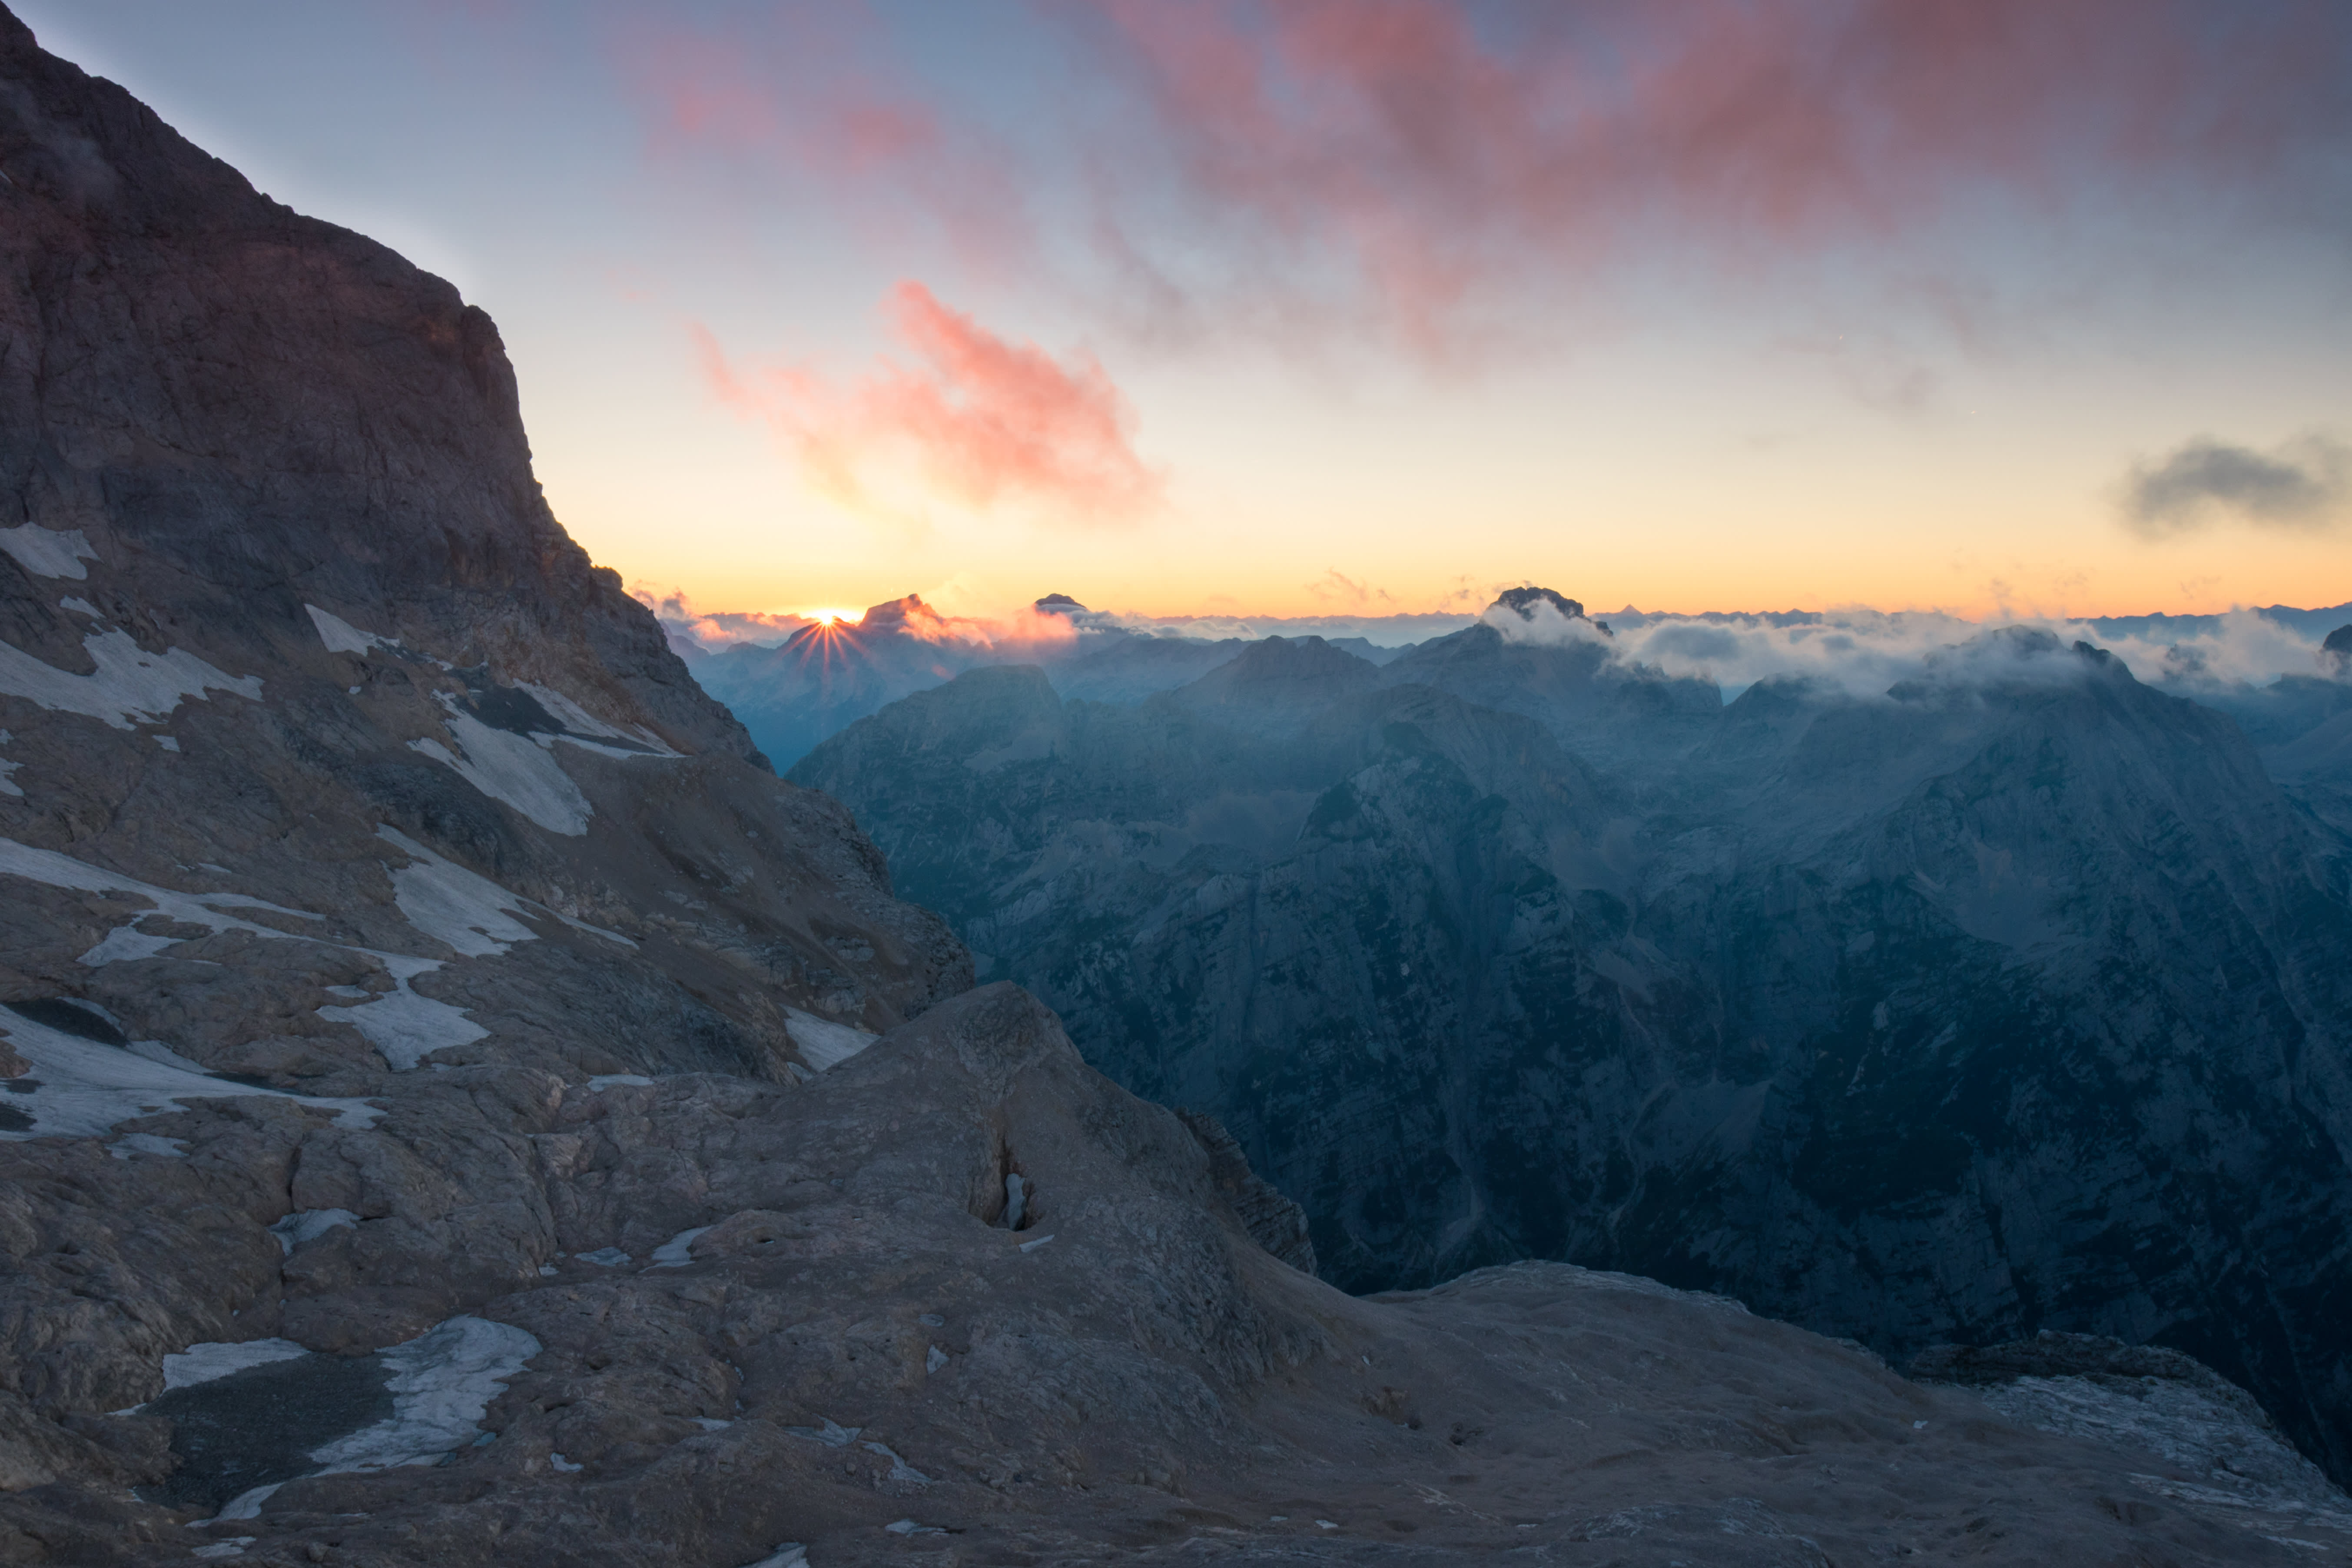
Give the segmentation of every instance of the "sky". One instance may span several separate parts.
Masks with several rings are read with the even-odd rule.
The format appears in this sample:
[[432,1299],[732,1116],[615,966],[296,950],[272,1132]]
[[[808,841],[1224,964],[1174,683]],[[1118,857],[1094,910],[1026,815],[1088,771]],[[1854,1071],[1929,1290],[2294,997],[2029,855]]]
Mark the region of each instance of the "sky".
[[2336,0],[849,0],[621,5],[602,0],[10,0],[47,47],[128,88],[277,199],[387,242],[491,311],[516,363],[539,476],[565,527],[634,587],[710,612],[849,610],[915,592],[957,615],[999,615],[1050,591],[1138,616],[1475,614],[1500,586],[1533,581],[1612,611],[1874,607],[2055,618],[2352,601],[2352,8]]

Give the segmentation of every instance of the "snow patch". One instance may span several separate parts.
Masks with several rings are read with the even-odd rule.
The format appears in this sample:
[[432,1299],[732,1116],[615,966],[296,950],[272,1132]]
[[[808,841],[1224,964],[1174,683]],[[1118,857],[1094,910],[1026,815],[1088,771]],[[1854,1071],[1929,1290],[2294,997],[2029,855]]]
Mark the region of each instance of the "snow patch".
[[820,1071],[828,1070],[861,1052],[880,1037],[855,1026],[827,1021],[807,1013],[787,1007],[786,1034],[810,1066]]
[[771,1554],[754,1563],[744,1565],[744,1568],[807,1568],[807,1549],[803,1544],[795,1542],[780,1543]]
[[392,639],[362,631],[340,617],[317,606],[306,604],[305,607],[329,651],[362,654],[376,646],[394,647]]
[[467,956],[502,955],[511,944],[536,939],[536,933],[510,916],[529,912],[558,920],[571,927],[633,949],[637,944],[621,934],[581,921],[520,895],[424,847],[390,826],[379,826],[378,836],[410,858],[411,864],[391,873],[398,908],[414,927]]
[[583,737],[600,737],[623,742],[630,748],[644,747],[644,751],[593,747],[607,754],[629,756],[651,755],[660,758],[677,759],[683,756],[642,725],[625,730],[594,718],[574,700],[550,687],[530,682],[520,682],[516,688],[531,695],[550,715],[562,723],[568,733],[560,738],[580,743]]
[[[318,1016],[354,1026],[395,1070],[409,1070],[433,1050],[472,1043],[488,1035],[459,1008],[416,994],[411,982],[441,967],[439,961],[327,943],[382,961],[394,983],[394,991],[360,1005],[320,1007]],[[225,892],[189,894],[164,889],[61,855],[0,837],[0,874],[14,875],[69,890],[128,893],[149,900],[156,913],[215,932],[234,930],[278,940],[312,940],[219,912],[215,907],[262,910],[314,921],[325,918],[310,911],[290,910],[243,895]],[[80,963],[91,965],[153,955],[173,940],[146,936],[131,928],[149,917],[142,915],[83,954]]]
[[382,1352],[395,1405],[392,1416],[312,1451],[310,1457],[331,1474],[434,1463],[480,1436],[478,1424],[493,1396],[543,1348],[536,1338],[518,1327],[460,1315],[446,1321],[423,1335]]
[[[252,1536],[240,1536],[213,1542],[192,1550],[191,1554],[194,1558],[207,1560],[224,1560],[244,1557],[246,1546],[252,1544],[258,1538]],[[258,1500],[254,1504],[255,1514],[242,1517],[257,1517]],[[223,1518],[229,1517],[224,1512]]]
[[890,1459],[892,1468],[885,1479],[891,1480],[923,1485],[930,1484],[930,1478],[910,1466],[888,1446],[878,1442],[868,1441],[861,1445],[866,1450]]
[[[283,1487],[284,1482],[274,1482],[251,1489],[236,1497],[223,1507],[211,1522],[226,1522],[257,1519],[264,1503]],[[249,1544],[257,1538],[251,1537],[232,1538],[237,1542]]]
[[[165,889],[58,853],[0,837],[0,875],[12,875],[71,891],[125,893],[147,899],[158,912],[177,922],[205,926],[209,931],[244,931],[265,938],[296,940],[287,932],[221,913],[214,906],[259,909],[310,920],[323,918],[308,911],[288,910],[240,895],[223,893],[189,894]],[[92,951],[93,954],[108,947],[126,928],[120,928]]]
[[577,1254],[577,1258],[581,1261],[605,1268],[616,1268],[628,1264],[632,1259],[632,1255],[616,1247],[607,1247]]
[[857,1437],[862,1428],[844,1428],[830,1417],[824,1417],[821,1427],[786,1426],[782,1429],[788,1435],[835,1447],[845,1447]]
[[10,1094],[7,1107],[30,1118],[28,1129],[0,1131],[0,1140],[19,1142],[46,1137],[95,1137],[129,1119],[184,1110],[188,1100],[249,1096],[276,1097],[336,1111],[338,1126],[372,1128],[382,1112],[362,1100],[313,1098],[213,1077],[172,1054],[153,1042],[138,1042],[171,1060],[151,1060],[151,1055],[79,1038],[9,1012],[0,1021],[10,1047],[32,1065],[38,1086],[28,1094]]
[[466,1045],[488,1037],[488,1031],[472,1021],[462,1008],[421,995],[412,988],[415,977],[440,969],[439,962],[356,949],[369,952],[384,963],[396,988],[367,1003],[351,1006],[331,1005],[315,1009],[319,1016],[352,1025],[378,1051],[394,1071],[410,1071],[435,1050]]
[[85,580],[88,573],[81,561],[100,559],[80,530],[54,531],[32,522],[0,531],[0,550],[14,557],[26,571],[42,577]]
[[59,608],[94,620],[101,618],[100,613],[96,606],[88,601],[76,596],[67,596],[59,601]]
[[688,1266],[693,1260],[690,1250],[692,1241],[713,1227],[706,1226],[682,1231],[652,1251],[650,1268],[679,1268]]
[[112,630],[86,637],[82,645],[98,667],[90,675],[74,675],[48,665],[9,644],[0,641],[0,692],[26,698],[46,710],[93,716],[115,729],[130,731],[135,723],[155,722],[173,712],[184,698],[205,699],[209,691],[221,690],[258,701],[263,683],[258,677],[233,678],[177,646],[160,655],[147,653],[126,632]]
[[592,1092],[600,1091],[612,1087],[650,1087],[655,1080],[646,1077],[632,1074],[593,1075],[589,1080],[589,1087]]
[[196,1385],[255,1367],[311,1354],[307,1348],[281,1337],[238,1342],[214,1342],[190,1345],[183,1352],[163,1356],[164,1392]]
[[396,903],[403,916],[419,931],[467,957],[503,954],[512,943],[534,940],[535,933],[509,915],[530,907],[527,901],[502,887],[430,851],[390,826],[379,826],[377,835],[409,857],[410,864],[390,872]]
[[451,767],[480,792],[505,804],[542,827],[567,837],[583,836],[593,808],[551,752],[552,738],[522,736],[488,726],[467,713],[451,711],[445,723],[462,755],[434,739],[411,740],[408,746]]
[[115,1159],[129,1160],[135,1154],[143,1153],[159,1157],[184,1158],[188,1145],[186,1141],[145,1133],[126,1134],[110,1143],[109,1152]]
[[340,1208],[295,1211],[271,1225],[268,1229],[278,1237],[283,1255],[289,1256],[297,1247],[338,1227],[356,1227],[360,1217],[351,1211]]
[[140,932],[136,921],[115,928],[105,939],[79,956],[78,963],[88,967],[99,967],[110,963],[139,960],[152,956],[177,942],[179,938]]

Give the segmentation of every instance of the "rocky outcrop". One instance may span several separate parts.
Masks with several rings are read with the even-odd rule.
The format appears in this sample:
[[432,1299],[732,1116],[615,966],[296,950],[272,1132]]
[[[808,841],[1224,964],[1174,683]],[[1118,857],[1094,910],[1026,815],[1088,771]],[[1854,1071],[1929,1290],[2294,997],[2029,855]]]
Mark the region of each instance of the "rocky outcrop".
[[1914,1379],[1968,1387],[2011,1419],[2038,1429],[2115,1443],[2161,1455],[2178,1468],[2175,1478],[2148,1488],[2157,1495],[2239,1509],[2265,1533],[2286,1540],[2315,1524],[2328,1530],[2352,1529],[2352,1512],[2343,1493],[2281,1436],[2262,1409],[2245,1392],[2187,1356],[2158,1347],[2127,1345],[2113,1339],[2044,1331],[2030,1340],[1979,1348],[1941,1345],[1916,1359],[1908,1370]]
[[1316,1261],[1304,1210],[1250,1169],[1245,1155],[1229,1131],[1213,1116],[1179,1108],[1176,1113],[1210,1155],[1212,1180],[1252,1238],[1273,1256],[1311,1276],[1316,1270]]
[[[1087,1069],[1043,1007],[1003,984],[942,1003],[804,1088],[693,1073],[602,1086],[491,1064],[418,1076],[369,1128],[278,1100],[203,1100],[118,1134],[178,1142],[184,1154],[15,1143],[6,1226],[21,1295],[3,1319],[23,1385],[0,1396],[0,1561],[108,1567],[229,1556],[275,1563],[862,1563],[937,1552],[1043,1562],[1189,1556],[1321,1561],[1531,1550],[1563,1561],[1815,1564],[1907,1553],[2034,1563],[2052,1551],[2194,1563],[2299,1560],[2222,1504],[2189,1497],[2203,1472],[2137,1447],[2044,1434],[1993,1415],[1975,1394],[1909,1384],[1863,1353],[1648,1281],[1549,1264],[1486,1270],[1430,1291],[1358,1301],[1267,1256],[1229,1202],[1230,1153]],[[1022,1171],[1034,1200],[1023,1229],[996,1226],[1007,1168]],[[2352,1544],[2339,1522],[2304,1518],[2297,1535]]]
[[[1700,721],[1661,676],[1619,668],[1596,635],[1548,643],[1506,638],[1490,622],[1352,679],[1240,680],[1299,660],[1276,647],[1129,710],[1056,702],[1043,679],[994,671],[900,702],[820,748],[793,775],[847,800],[917,894],[947,914],[991,967],[1055,1005],[1090,1060],[1138,1092],[1218,1115],[1265,1175],[1306,1207],[1325,1275],[1355,1289],[1416,1284],[1530,1254],[1654,1276],[1904,1356],[1941,1340],[1998,1342],[2046,1328],[2170,1344],[2251,1388],[2305,1451],[2341,1472],[2352,1437],[2352,1346],[2336,1305],[2352,1279],[2347,885],[2338,843],[2285,797],[2230,719],[2139,684],[2111,657],[2022,629],[1988,635],[1870,700],[1799,682],[1763,682]],[[1629,735],[1586,754],[1579,739],[1614,725]]]

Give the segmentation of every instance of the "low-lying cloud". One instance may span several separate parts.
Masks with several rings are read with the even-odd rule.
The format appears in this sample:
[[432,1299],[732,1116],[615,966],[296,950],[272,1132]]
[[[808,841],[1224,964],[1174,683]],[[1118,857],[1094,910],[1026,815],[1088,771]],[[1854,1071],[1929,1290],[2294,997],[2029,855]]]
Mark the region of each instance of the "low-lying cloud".
[[[2283,676],[2322,674],[2318,641],[2252,609],[2189,619],[2185,624],[2103,627],[2091,622],[2039,618],[1979,622],[1936,612],[1885,612],[1853,608],[1815,615],[1685,617],[1644,616],[1634,625],[1612,618],[1612,648],[1619,660],[1715,681],[1728,697],[1762,679],[1794,677],[1819,680],[1856,696],[1878,695],[1901,681],[1958,669],[2000,652],[2004,666],[2045,651],[2039,638],[2017,640],[2020,633],[2045,633],[2061,651],[2083,641],[2115,655],[2142,681],[2193,690],[2237,685],[2264,686]],[[2011,632],[2010,642],[1979,643],[1996,630]],[[1977,654],[1957,654],[1974,644]]]
[[2328,436],[2306,435],[2267,453],[2207,437],[2191,439],[2158,462],[2136,465],[2126,479],[2123,504],[2126,525],[2144,537],[2161,540],[2233,521],[2275,529],[2314,531],[2336,526],[2352,515],[2352,447]]
[[721,400],[771,425],[819,489],[844,504],[865,510],[872,502],[877,471],[894,479],[910,474],[932,495],[975,510],[1021,506],[1057,521],[1086,523],[1127,521],[1160,505],[1164,478],[1139,457],[1131,442],[1138,421],[1129,401],[1096,358],[1083,351],[1059,359],[1036,345],[1009,342],[939,301],[921,283],[908,281],[894,289],[888,304],[892,325],[912,364],[884,357],[862,375],[843,383],[810,367],[778,363],[738,365],[706,329],[695,328],[708,382]]
[[784,642],[803,627],[814,624],[810,618],[789,613],[735,611],[707,612],[695,607],[688,595],[677,588],[664,590],[651,584],[638,584],[630,586],[631,595],[653,611],[667,631],[706,649],[716,650],[739,642],[769,645]]

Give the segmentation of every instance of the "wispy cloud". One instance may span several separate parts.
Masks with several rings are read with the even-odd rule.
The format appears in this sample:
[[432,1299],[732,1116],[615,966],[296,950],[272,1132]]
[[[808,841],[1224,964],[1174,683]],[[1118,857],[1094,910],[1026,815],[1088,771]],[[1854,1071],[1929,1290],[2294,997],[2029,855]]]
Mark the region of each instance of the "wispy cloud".
[[2145,538],[2164,539],[2233,521],[2273,529],[2315,531],[2331,528],[2352,517],[2352,447],[2331,437],[2312,433],[2266,452],[2207,437],[2192,438],[2157,462],[2134,465],[2126,480],[2122,506],[2126,525]]
[[709,384],[723,401],[770,424],[795,454],[814,485],[847,505],[866,505],[877,468],[908,469],[938,497],[974,510],[1021,507],[1059,521],[1108,524],[1132,520],[1161,503],[1164,478],[1138,454],[1133,444],[1137,418],[1128,399],[1093,355],[1081,352],[1058,357],[1033,344],[1010,342],[942,304],[922,284],[904,281],[889,296],[890,322],[913,363],[884,357],[862,375],[844,383],[809,367],[779,363],[736,364],[706,328],[694,328]]
[[837,211],[889,230],[912,220],[943,235],[966,264],[999,270],[1026,256],[1033,225],[1009,157],[982,128],[949,121],[890,55],[887,39],[869,6],[830,0],[824,5],[777,5],[728,25],[635,19],[614,33],[614,51],[648,120],[654,150],[665,157],[712,152],[743,163],[763,179],[782,175],[808,182],[834,198]]
[[654,612],[668,632],[710,650],[741,642],[769,645],[781,643],[813,622],[807,617],[788,612],[706,611],[697,608],[684,590],[639,582],[629,585],[629,594]]
[[[2352,129],[2352,9],[2327,0],[2232,7],[2180,0],[1687,0],[1672,5],[1493,5],[1450,0],[1036,0],[1028,13],[1069,69],[1053,101],[958,109],[892,67],[858,64],[814,78],[790,6],[735,35],[674,40],[638,70],[671,143],[754,153],[943,226],[965,250],[1052,260],[1069,291],[1108,290],[1142,331],[1247,330],[1356,337],[1370,331],[1441,362],[1515,324],[1517,291],[1627,257],[1685,251],[1736,269],[1857,239],[1886,246],[1996,191],[2049,211],[2184,189],[2276,194],[2318,174],[2340,195],[2342,169],[2317,153]],[[1899,404],[1924,395],[1900,378],[1876,394]]]
[[1387,591],[1366,581],[1350,578],[1336,568],[1328,568],[1322,578],[1303,586],[1309,596],[1329,608],[1372,613],[1375,606],[1393,608],[1395,600]]

